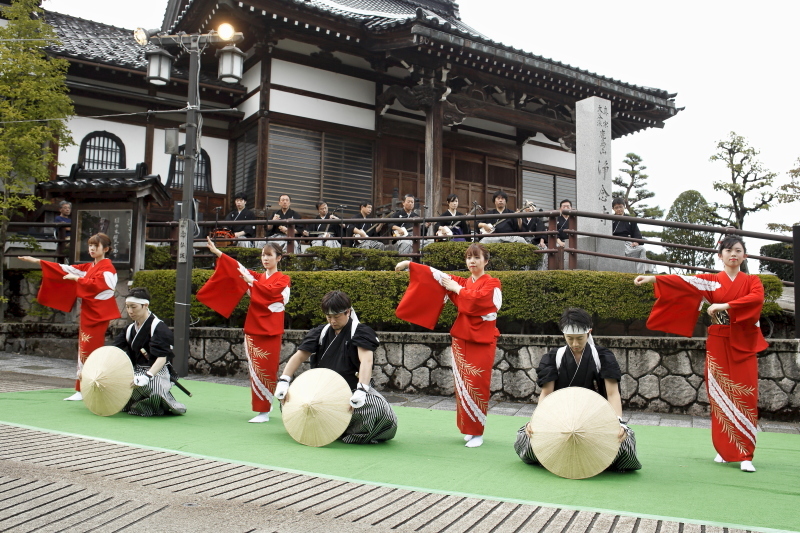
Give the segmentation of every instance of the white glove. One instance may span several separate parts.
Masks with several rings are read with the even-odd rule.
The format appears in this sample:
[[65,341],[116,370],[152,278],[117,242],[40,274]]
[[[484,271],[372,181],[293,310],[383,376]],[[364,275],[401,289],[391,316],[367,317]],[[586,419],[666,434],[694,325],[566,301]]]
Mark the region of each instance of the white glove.
[[292,378],[286,375],[282,375],[278,382],[275,390],[274,397],[279,400],[283,400],[287,394],[290,382]]
[[366,398],[367,394],[368,386],[366,388],[363,384],[359,383],[356,390],[351,397],[350,401],[350,405],[354,408],[358,408],[362,407],[365,403]]
[[145,375],[138,375],[134,377],[134,384],[139,387],[148,385],[150,381],[149,377]]

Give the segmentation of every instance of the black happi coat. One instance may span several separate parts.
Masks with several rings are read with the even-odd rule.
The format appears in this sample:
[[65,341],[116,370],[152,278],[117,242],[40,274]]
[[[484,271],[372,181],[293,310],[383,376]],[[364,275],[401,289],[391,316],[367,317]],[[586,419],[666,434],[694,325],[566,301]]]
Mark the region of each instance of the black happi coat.
[[[484,220],[479,222],[491,223],[495,228],[493,233],[516,233],[524,230],[520,230],[518,218],[508,219],[510,218],[496,218],[498,219]],[[496,209],[492,209],[486,212],[487,215],[493,214],[501,217],[507,214],[513,214],[514,212],[507,209],[501,213]]]
[[[278,220],[269,225],[270,231],[269,236],[276,235],[285,235],[279,230],[279,226],[286,225],[285,223],[280,221],[291,219],[301,219],[302,217],[296,212],[290,208],[285,213],[280,209],[279,209],[269,217],[271,221],[275,214],[279,216]],[[302,233],[306,226],[296,227],[297,233]]]
[[[228,227],[233,232],[237,232],[244,231],[247,238],[251,238],[255,236],[255,226],[251,224],[242,224],[242,222],[255,220],[255,215],[250,209],[243,209],[242,211],[234,210],[227,215],[225,219]],[[239,224],[234,224],[231,222],[239,222]]]
[[[409,213],[406,213],[405,209],[402,208],[397,211],[391,215],[391,218],[417,218],[420,216],[417,212],[413,210]],[[392,224],[400,227],[404,227],[408,230],[408,234],[411,235],[413,228],[413,222],[398,223],[396,222]]]
[[613,352],[606,348],[596,346],[600,366],[598,370],[591,349],[591,345],[587,343],[580,361],[580,366],[577,365],[570,349],[567,347],[559,367],[556,366],[556,355],[559,348],[553,348],[543,356],[537,369],[538,383],[541,388],[549,382],[555,382],[554,391],[571,386],[577,386],[593,390],[608,400],[604,379],[615,379],[618,383],[621,379],[621,371]]
[[321,222],[312,227],[312,231],[325,231],[327,226],[327,232],[331,234],[332,236],[337,238],[342,236],[342,222],[338,219],[330,219],[331,215],[329,214],[323,218],[318,215],[316,218],[321,220]]
[[[166,357],[169,363],[174,357],[172,348],[174,341],[173,333],[166,324],[151,313],[137,333],[135,327],[135,323],[130,325],[117,335],[112,344],[126,352],[134,366],[151,367],[156,360],[161,357]],[[142,348],[146,351],[147,355],[141,353]],[[152,323],[158,321],[154,329]]]
[[[358,356],[358,347],[374,352],[380,344],[375,332],[371,327],[359,323],[353,324],[352,317],[338,335],[327,325],[320,325],[309,331],[297,349],[312,353],[310,362],[311,368],[325,368],[333,370],[340,374],[347,382],[351,390],[355,390],[358,383],[358,373],[360,366],[360,360]],[[320,338],[325,328],[324,338]]]
[[620,221],[612,221],[612,234],[615,236],[626,237],[630,237],[634,239],[642,239],[641,233],[636,222]]

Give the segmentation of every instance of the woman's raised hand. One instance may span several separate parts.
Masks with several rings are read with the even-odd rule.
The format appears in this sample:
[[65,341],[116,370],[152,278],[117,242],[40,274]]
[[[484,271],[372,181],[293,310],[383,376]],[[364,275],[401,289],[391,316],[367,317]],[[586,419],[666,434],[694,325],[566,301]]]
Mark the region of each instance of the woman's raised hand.
[[207,246],[210,251],[219,258],[222,254],[222,253],[215,245],[210,236],[207,236]]
[[406,260],[398,263],[395,267],[395,271],[399,271],[408,270],[410,262],[410,261]]
[[35,257],[29,256],[18,256],[18,259],[23,261],[28,262],[39,264],[41,263],[41,259]]
[[653,283],[657,280],[655,276],[650,276],[638,275],[634,280],[634,284],[638,286],[641,285],[646,284]]

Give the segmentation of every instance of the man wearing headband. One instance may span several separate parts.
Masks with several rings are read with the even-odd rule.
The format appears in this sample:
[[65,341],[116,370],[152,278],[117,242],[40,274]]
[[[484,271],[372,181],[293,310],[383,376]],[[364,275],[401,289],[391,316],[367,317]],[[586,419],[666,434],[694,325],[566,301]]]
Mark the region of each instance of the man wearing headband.
[[[622,408],[619,387],[621,372],[613,352],[606,348],[596,346],[591,336],[592,326],[591,316],[585,310],[577,308],[568,308],[562,315],[559,324],[566,342],[565,346],[552,349],[543,356],[537,369],[538,383],[542,390],[539,398],[539,402],[554,391],[571,386],[583,387],[594,391],[606,398],[620,420],[619,438],[621,443],[617,456],[608,469],[618,471],[637,470],[642,467],[636,456],[636,445],[634,432],[622,422]],[[518,431],[515,447],[516,452],[526,464],[539,464],[531,447],[532,430],[529,423]]]
[[170,362],[173,357],[173,332],[149,310],[150,293],[146,288],[131,288],[126,299],[126,311],[134,322],[116,337],[112,345],[126,352],[134,367],[133,392],[129,401],[122,410],[132,415],[145,416],[153,416],[169,414],[181,415],[186,412],[186,407],[175,400],[170,391],[173,385],[170,374],[174,372],[171,367]]
[[327,368],[340,374],[347,382],[353,392],[350,402],[353,412],[351,421],[341,438],[344,443],[362,444],[377,443],[392,439],[397,431],[397,418],[388,402],[372,385],[373,352],[379,345],[379,341],[373,329],[359,322],[348,295],[341,291],[329,291],[322,299],[321,306],[328,322],[310,330],[296,351],[288,361],[275,389],[275,398],[282,400],[291,394],[290,383],[294,374],[303,362],[311,358],[310,368]]

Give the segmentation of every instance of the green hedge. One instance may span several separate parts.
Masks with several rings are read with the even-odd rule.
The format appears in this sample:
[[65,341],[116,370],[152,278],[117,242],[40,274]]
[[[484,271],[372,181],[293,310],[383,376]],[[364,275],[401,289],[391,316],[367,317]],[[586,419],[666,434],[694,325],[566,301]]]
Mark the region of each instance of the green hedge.
[[[766,261],[760,261],[760,272],[768,271],[774,273],[779,278],[784,281],[790,282],[794,282],[794,266],[790,264]],[[792,244],[784,243],[773,244],[762,246],[760,250],[760,255],[767,257],[779,258],[782,259],[793,260],[793,248]]]
[[[542,324],[555,323],[566,307],[582,307],[599,319],[629,322],[648,317],[654,301],[653,285],[636,287],[632,281],[636,275],[610,272],[574,271],[519,271],[515,272],[490,272],[503,283],[503,304],[498,317],[500,331],[517,331],[518,327],[504,328],[515,323]],[[323,320],[318,303],[328,290],[343,290],[350,295],[361,320],[376,328],[400,331],[417,329],[395,318],[394,311],[407,286],[408,272],[346,271],[325,271],[321,272],[286,272],[292,278],[292,295],[286,310],[292,328],[304,329]],[[170,270],[137,272],[133,278],[134,286],[149,287],[152,296],[151,308],[162,319],[171,323],[174,313],[175,272]],[[192,296],[191,311],[192,321],[199,325],[242,327],[249,299],[244,297],[228,321],[200,303]],[[782,293],[782,283],[775,276],[761,275],[766,297],[764,315],[775,315],[781,312],[775,301]],[[211,271],[198,269],[192,273],[192,294],[196,293],[211,275]],[[437,330],[446,331],[455,317],[455,307],[448,304],[441,316]]]
[[[507,271],[536,270],[545,255],[533,252],[539,248],[531,244],[511,243],[484,244],[490,255],[489,269],[493,271]],[[439,270],[452,271],[465,271],[465,256],[466,250],[471,243],[467,242],[442,242],[440,243],[432,243],[424,248],[422,262]]]

